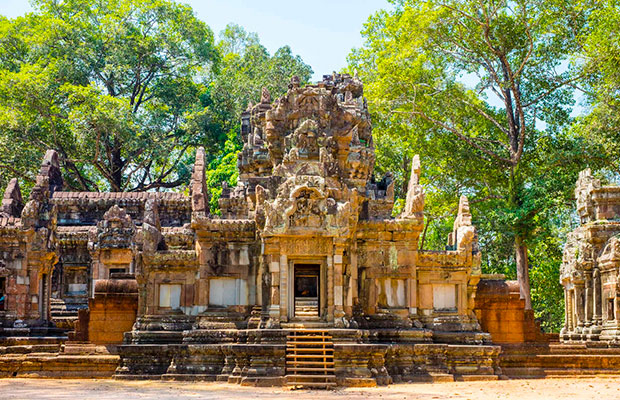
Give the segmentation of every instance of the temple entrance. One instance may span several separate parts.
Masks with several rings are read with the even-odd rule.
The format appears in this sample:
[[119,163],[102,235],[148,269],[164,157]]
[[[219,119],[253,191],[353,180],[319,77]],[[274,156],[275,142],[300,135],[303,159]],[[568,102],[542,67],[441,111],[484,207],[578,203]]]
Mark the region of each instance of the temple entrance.
[[319,319],[320,273],[320,265],[316,264],[294,264],[294,314],[295,318],[308,319]]

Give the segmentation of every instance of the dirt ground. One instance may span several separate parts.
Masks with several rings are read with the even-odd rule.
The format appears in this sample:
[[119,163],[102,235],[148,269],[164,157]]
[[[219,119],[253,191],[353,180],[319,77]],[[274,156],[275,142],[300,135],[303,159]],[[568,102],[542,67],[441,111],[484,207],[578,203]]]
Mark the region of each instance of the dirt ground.
[[379,399],[383,400],[402,399],[473,399],[479,400],[514,399],[522,400],[531,399],[620,399],[620,378],[586,378],[580,379],[510,380],[487,382],[462,382],[427,384],[397,384],[384,387],[363,389],[351,388],[332,391],[320,391],[292,390],[285,388],[253,388],[227,384],[148,381],[82,380],[30,379],[0,379],[0,400],[17,399],[31,400],[40,399],[71,400],[94,399],[98,400],[119,399],[123,400],[144,399],[178,400],[191,399],[248,399],[293,398],[297,400],[309,399],[318,400],[339,398],[346,399]]

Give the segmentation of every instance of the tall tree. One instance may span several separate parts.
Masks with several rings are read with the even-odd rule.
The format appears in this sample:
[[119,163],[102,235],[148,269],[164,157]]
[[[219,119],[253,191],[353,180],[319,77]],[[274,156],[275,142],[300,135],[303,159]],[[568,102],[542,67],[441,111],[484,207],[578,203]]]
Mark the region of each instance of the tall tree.
[[371,17],[363,33],[366,38],[366,45],[350,54],[350,68],[359,69],[366,84],[366,92],[375,110],[379,143],[396,143],[406,150],[396,166],[406,166],[413,148],[431,163],[430,196],[440,196],[448,191],[472,195],[474,204],[485,209],[491,218],[480,229],[489,229],[481,237],[482,245],[506,247],[511,242],[518,280],[527,308],[531,308],[530,287],[528,269],[528,245],[541,230],[541,217],[566,199],[576,171],[583,166],[585,146],[566,135],[563,129],[569,121],[575,83],[583,77],[569,59],[579,49],[579,39],[585,28],[591,9],[578,2],[539,0],[467,0],[394,1],[394,11],[382,11]]
[[0,19],[0,164],[9,165],[25,179],[32,178],[32,171],[26,165],[50,148],[59,150],[68,186],[77,190],[102,190],[123,191],[173,188],[186,181],[190,172],[187,167],[190,146],[209,141],[209,133],[190,123],[193,114],[202,111],[200,96],[205,89],[198,79],[216,68],[219,57],[211,30],[195,17],[190,7],[168,0],[34,0],[35,12],[13,20]]

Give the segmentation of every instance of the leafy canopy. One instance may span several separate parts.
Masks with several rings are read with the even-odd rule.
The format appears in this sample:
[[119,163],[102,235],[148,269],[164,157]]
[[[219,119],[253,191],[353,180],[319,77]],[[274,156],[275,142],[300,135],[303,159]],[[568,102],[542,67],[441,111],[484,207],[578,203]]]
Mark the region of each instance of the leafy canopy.
[[199,77],[216,72],[219,58],[211,30],[193,14],[190,7],[167,0],[73,0],[67,1],[35,0],[35,12],[12,20],[0,18],[0,149],[0,164],[11,166],[2,172],[2,180],[6,180],[4,173],[17,174],[27,181],[33,179],[33,168],[47,148],[59,150],[68,186],[76,190],[100,190],[126,191],[177,187],[189,177],[187,148],[198,143],[210,143],[209,132],[191,122],[194,114],[204,109],[199,100],[204,89]]

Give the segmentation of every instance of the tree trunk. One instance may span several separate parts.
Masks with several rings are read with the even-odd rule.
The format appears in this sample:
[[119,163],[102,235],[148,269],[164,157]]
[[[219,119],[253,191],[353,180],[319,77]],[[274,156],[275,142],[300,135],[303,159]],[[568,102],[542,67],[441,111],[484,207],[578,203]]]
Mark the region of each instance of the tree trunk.
[[527,251],[527,247],[524,243],[522,238],[518,235],[515,238],[516,265],[517,275],[520,291],[520,297],[525,300],[525,309],[527,310],[532,309],[530,288],[528,260]]
[[[517,278],[520,290],[520,296],[525,302],[525,309],[528,310],[532,309],[529,276],[529,272],[527,247],[524,241],[520,224],[518,224],[513,227],[515,234],[514,242],[515,248],[515,255]],[[509,183],[510,197],[510,205],[513,210],[517,210],[520,206],[519,194],[520,190],[520,182],[518,178],[518,166],[514,166],[511,170]]]
[[112,191],[122,191],[122,175],[124,163],[122,159],[121,152],[121,147],[116,137],[114,139],[114,147],[111,153],[111,175],[113,179],[113,182],[110,182],[112,187]]

